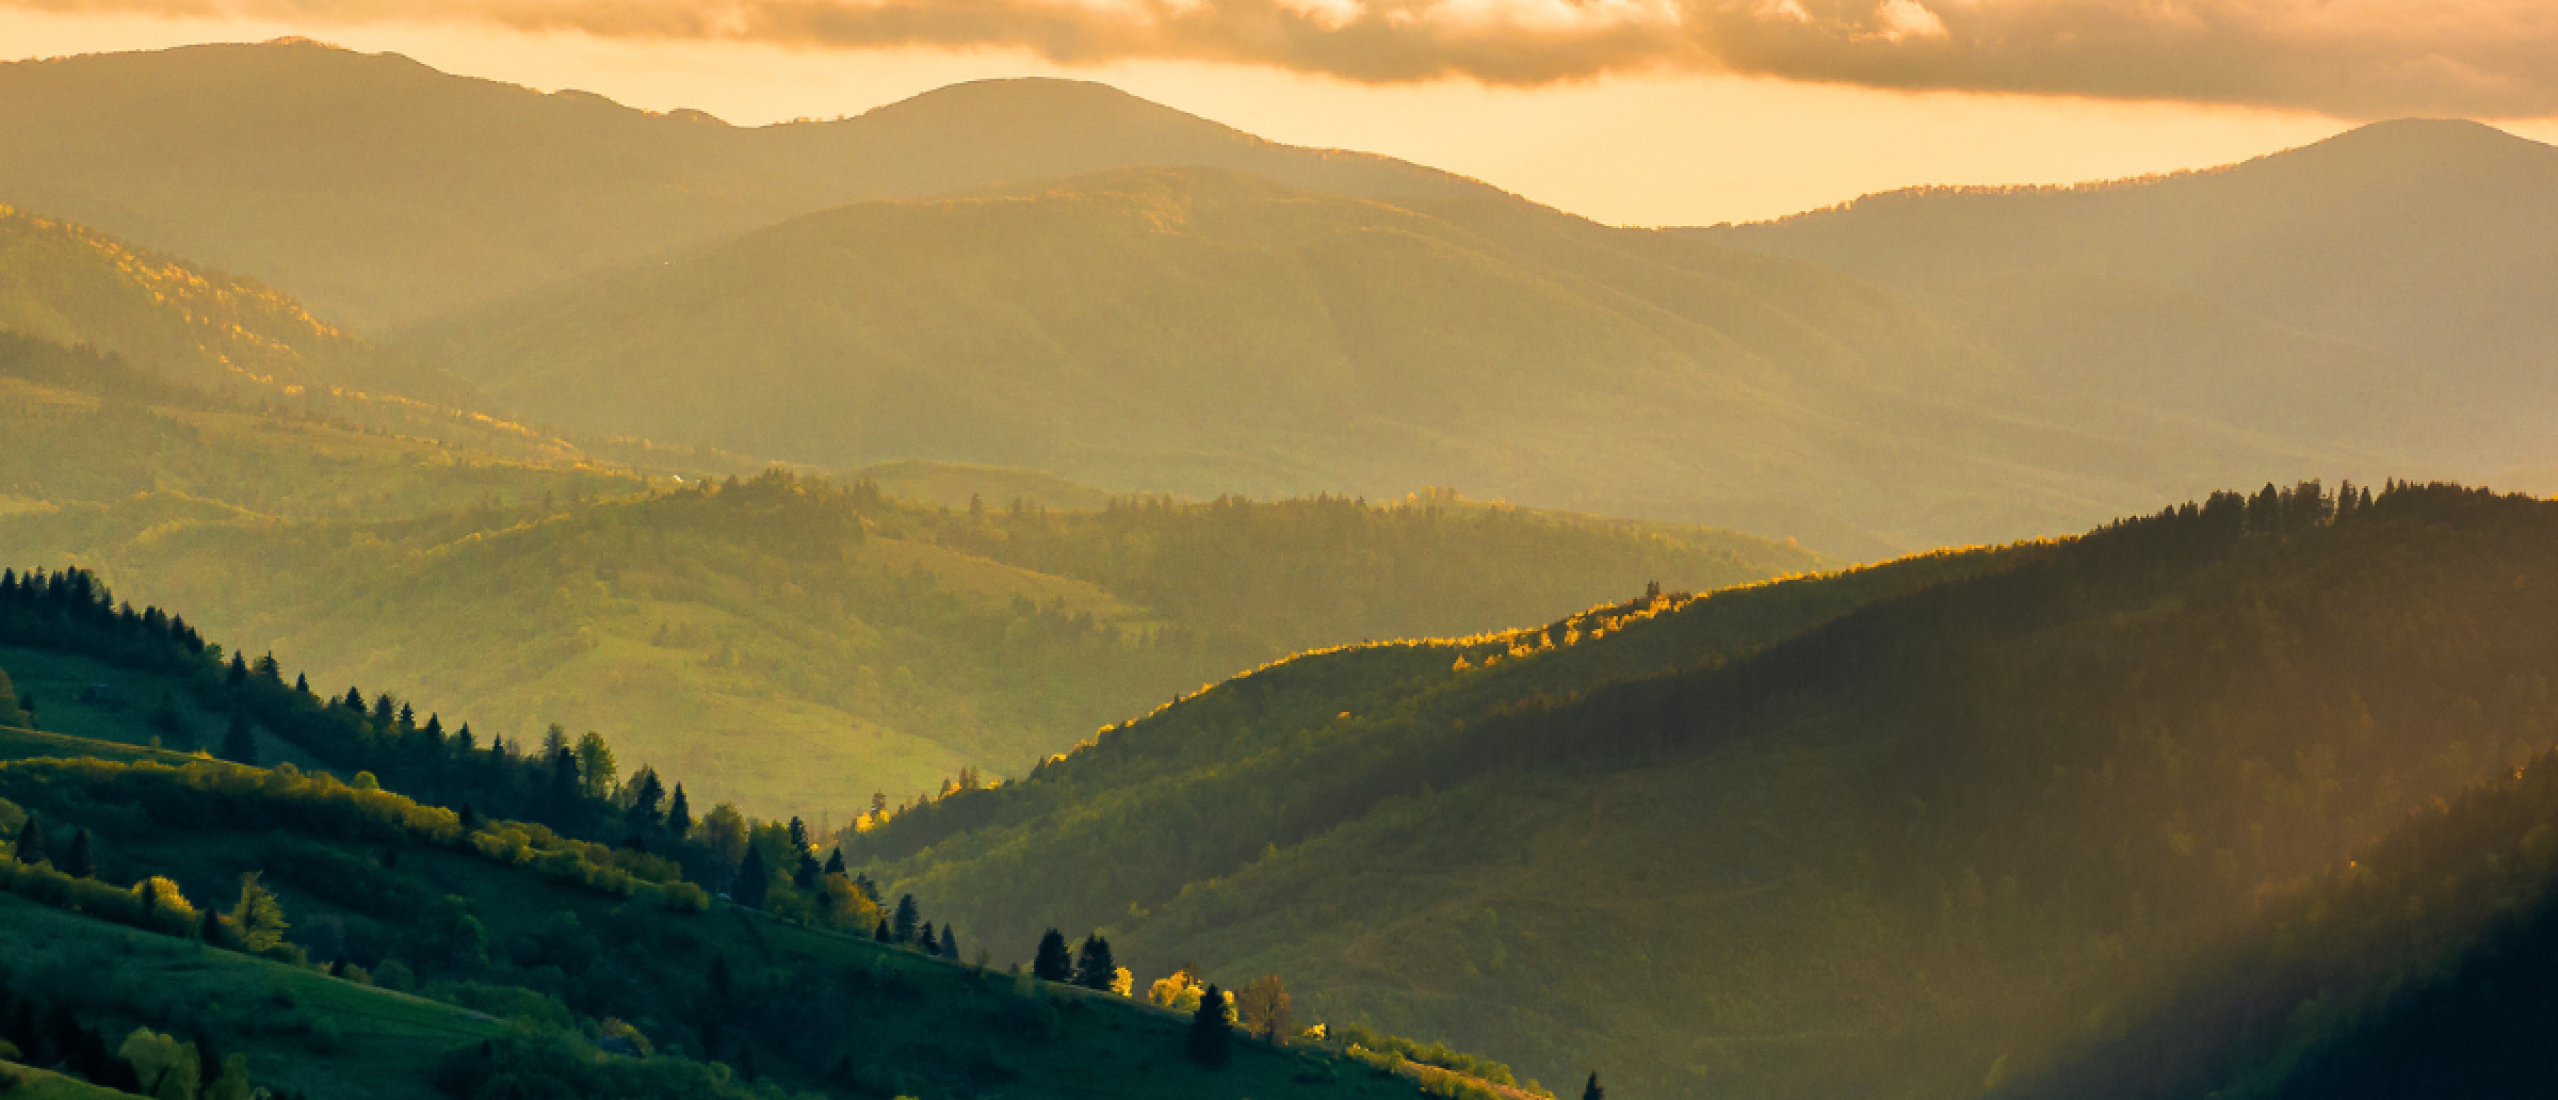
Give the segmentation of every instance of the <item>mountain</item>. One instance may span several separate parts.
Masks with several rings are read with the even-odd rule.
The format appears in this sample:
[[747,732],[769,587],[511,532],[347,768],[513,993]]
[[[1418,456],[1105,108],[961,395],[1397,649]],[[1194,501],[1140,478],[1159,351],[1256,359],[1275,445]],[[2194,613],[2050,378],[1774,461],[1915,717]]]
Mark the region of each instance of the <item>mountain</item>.
[[79,344],[105,351],[172,381],[278,396],[308,388],[390,392],[461,408],[478,408],[485,400],[450,376],[417,367],[317,319],[284,293],[114,239],[93,230],[0,206],[0,330],[59,344]]
[[1288,974],[1308,1010],[1486,1051],[1549,1081],[1592,1061],[1645,1095],[1963,1096],[2020,1076],[2137,1017],[2152,976],[2180,971],[2305,881],[2348,862],[2417,807],[2518,769],[2550,744],[2545,619],[2558,589],[2546,552],[2558,506],[2449,487],[2395,486],[2371,500],[2306,486],[2183,506],[2071,540],[1920,557],[1840,575],[1605,607],[1535,630],[1470,640],[1349,648],[1255,671],[1117,728],[1016,783],[942,798],[858,835],[847,856],[896,890],[917,890],[1000,938],[1044,924],[1100,929],[1141,973],[1186,961]]
[[[1412,1096],[1420,1073],[1379,1065],[1337,1040],[1227,1038],[1222,1065],[1195,1055],[1192,1018],[1118,994],[996,969],[1031,946],[976,942],[973,963],[961,958],[961,930],[906,896],[893,912],[846,875],[821,869],[785,826],[710,815],[678,827],[652,774],[625,787],[570,753],[552,761],[383,721],[287,687],[270,666],[227,677],[218,653],[158,609],[118,616],[92,578],[74,574],[0,586],[0,668],[30,672],[27,681],[90,685],[43,707],[81,723],[94,738],[30,729],[23,713],[0,717],[0,972],[0,1079],[13,1095],[408,1097],[721,1098],[828,1095],[1146,1097],[1232,1092],[1297,1098]],[[420,776],[457,798],[442,804],[386,789],[374,774],[278,761],[265,768],[161,749],[160,740],[229,726],[334,759],[373,761],[396,787]],[[1441,1095],[1492,1096],[1484,1081],[1431,1073]],[[751,902],[712,897],[705,880]],[[253,753],[225,734],[225,754]]]
[[2216,170],[2064,188],[1984,189],[1930,188],[1884,194],[1775,222],[1692,231],[1699,239],[1820,262],[1893,289],[2008,356],[2036,389],[2091,396],[2267,433],[2284,441],[2368,449],[2472,476],[2514,468],[2547,469],[2551,452],[2541,428],[2558,404],[2550,379],[2558,324],[2544,304],[2558,289],[2558,216],[2544,198],[2558,187],[2558,149],[2465,121],[2402,120],[2363,127],[2324,142]]
[[366,55],[299,40],[0,64],[0,201],[45,211],[293,289],[323,315],[372,334],[581,274],[723,239],[795,215],[844,204],[1135,165],[1214,165],[1248,170],[1321,190],[1370,196],[1480,192],[1482,185],[1379,157],[1281,146],[1096,85],[1043,79],[956,86],[847,119],[739,129],[697,112],[651,114],[580,92],[551,93],[444,74],[397,55]]
[[1094,511],[1052,511],[1031,501],[1095,493],[1025,471],[891,467],[889,485],[967,485],[956,508],[896,501],[876,482],[835,483],[774,473],[739,482],[643,472],[473,421],[448,422],[449,442],[366,430],[296,409],[254,407],[139,378],[110,360],[22,339],[0,341],[0,430],[30,445],[0,450],[0,556],[21,566],[91,566],[148,600],[190,605],[217,636],[251,649],[299,655],[336,690],[401,678],[428,712],[476,714],[489,731],[534,736],[550,722],[603,730],[645,760],[695,776],[702,793],[759,809],[849,820],[882,791],[906,800],[968,770],[1002,775],[1178,693],[1293,652],[1382,637],[1460,635],[1574,611],[1656,583],[1707,589],[1823,568],[1829,561],[1799,548],[1719,530],[1531,511],[1435,494],[1369,504],[1340,499],[1199,503],[1107,498]]
[[2539,1041],[2558,1002],[2558,830],[2558,755],[2544,753],[2524,767],[2416,814],[2354,859],[2264,907],[2253,921],[2189,965],[2158,975],[2125,1018],[2036,1072],[2019,1071],[1995,1094],[2004,1098],[2233,1096],[2351,1098],[2426,1095],[2521,1098],[2542,1093],[2554,1067],[2548,1044]]
[[2241,438],[2135,419],[2073,433],[2016,410],[2009,370],[1933,320],[1886,295],[1813,266],[1593,223],[1505,198],[1371,202],[1214,169],[1134,169],[940,199],[861,204],[793,220],[679,260],[584,281],[409,333],[402,348],[480,384],[528,417],[581,429],[690,440],[837,469],[912,457],[1046,469],[1089,484],[1270,496],[1322,491],[1378,497],[1433,483],[1539,506],[1806,533],[1826,549],[1850,554],[2029,534],[2104,518],[2114,501],[2189,484],[2216,469],[2258,470],[2288,460]]

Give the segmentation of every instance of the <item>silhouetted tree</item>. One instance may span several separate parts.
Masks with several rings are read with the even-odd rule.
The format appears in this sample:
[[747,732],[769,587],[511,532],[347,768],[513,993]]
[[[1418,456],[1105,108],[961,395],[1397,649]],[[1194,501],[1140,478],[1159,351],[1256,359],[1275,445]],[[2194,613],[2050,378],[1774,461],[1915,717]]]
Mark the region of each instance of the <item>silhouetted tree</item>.
[[1605,1093],[1600,1083],[1597,1072],[1593,1071],[1590,1075],[1582,1096],[1582,1100],[1604,1100]]
[[1045,934],[1038,945],[1033,964],[1033,976],[1041,980],[1055,982],[1068,982],[1074,977],[1074,961],[1065,939],[1057,929],[1051,928]]
[[1211,1068],[1223,1067],[1231,1059],[1232,1027],[1225,995],[1217,985],[1210,984],[1204,992],[1187,1037],[1186,1052],[1195,1063]]
[[75,878],[95,878],[98,872],[91,833],[86,829],[75,829],[59,869]]
[[729,895],[735,903],[751,908],[761,909],[766,903],[770,882],[770,872],[760,848],[750,844]]
[[679,782],[675,787],[666,818],[666,828],[676,839],[681,840],[688,836],[694,825],[687,798],[682,786]]
[[1088,989],[1106,991],[1110,989],[1115,979],[1117,968],[1109,942],[1096,933],[1088,936],[1079,948],[1074,983]]
[[955,929],[946,925],[942,931],[940,952],[942,957],[953,960],[957,960],[961,957]]
[[902,896],[894,914],[894,934],[898,943],[911,943],[915,941],[920,920],[920,911],[914,896],[910,893]]
[[940,951],[940,945],[933,926],[930,922],[925,922],[922,926],[918,942],[922,950],[929,955],[938,955]]
[[29,813],[24,821],[15,842],[14,855],[19,862],[30,865],[49,862],[44,835],[37,815]]

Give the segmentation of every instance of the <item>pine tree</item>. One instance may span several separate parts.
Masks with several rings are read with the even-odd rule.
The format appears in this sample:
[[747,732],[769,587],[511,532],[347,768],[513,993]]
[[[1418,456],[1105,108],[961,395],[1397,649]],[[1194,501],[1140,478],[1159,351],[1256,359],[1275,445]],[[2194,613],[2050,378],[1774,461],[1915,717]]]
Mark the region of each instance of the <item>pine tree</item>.
[[887,919],[883,918],[877,924],[874,935],[875,942],[884,944],[893,942],[893,933]]
[[817,886],[822,867],[813,855],[804,850],[800,854],[793,876],[794,885],[801,890],[814,890]]
[[942,931],[940,956],[956,961],[961,957],[955,929],[949,926],[945,926]]
[[843,874],[846,870],[846,865],[840,847],[836,847],[824,865],[824,872],[830,874]]
[[38,817],[30,812],[23,823],[15,844],[14,854],[19,863],[30,865],[49,862],[44,835]]
[[225,682],[228,687],[236,689],[245,685],[249,676],[248,664],[240,654],[234,653],[226,672]]
[[1117,968],[1109,942],[1096,933],[1088,936],[1080,947],[1074,982],[1084,988],[1100,991],[1109,991],[1116,975]]
[[661,820],[661,809],[665,796],[665,789],[653,767],[643,766],[633,782],[632,804],[627,818],[637,827],[654,828]]
[[1074,963],[1065,939],[1057,929],[1051,928],[1045,934],[1038,945],[1033,964],[1033,976],[1041,980],[1061,983],[1070,981],[1074,975]]
[[347,694],[341,701],[341,705],[361,716],[367,712],[367,705],[359,687],[350,687]]
[[242,765],[255,766],[259,763],[253,727],[245,710],[234,710],[221,747],[220,755],[223,760]]
[[791,844],[796,851],[807,851],[812,845],[809,830],[803,819],[794,815],[788,822],[788,833]]
[[677,840],[684,839],[691,831],[694,825],[687,798],[682,786],[679,782],[674,790],[666,818],[666,827]]
[[1211,984],[1205,990],[1187,1037],[1187,1054],[1195,1063],[1211,1068],[1223,1067],[1231,1059],[1232,1027],[1225,996],[1218,986]]
[[921,912],[912,893],[902,896],[894,915],[894,934],[898,943],[911,943],[915,940]]
[[933,926],[930,922],[925,922],[922,927],[919,938],[919,945],[926,955],[940,955],[940,945]]
[[84,879],[96,877],[98,870],[93,850],[92,836],[87,829],[75,829],[61,865],[58,869],[75,878]]
[[1604,1092],[1597,1073],[1593,1071],[1590,1075],[1582,1096],[1582,1100],[1604,1100]]
[[761,909],[768,898],[770,872],[760,848],[750,844],[735,882],[730,891],[733,902],[750,908]]

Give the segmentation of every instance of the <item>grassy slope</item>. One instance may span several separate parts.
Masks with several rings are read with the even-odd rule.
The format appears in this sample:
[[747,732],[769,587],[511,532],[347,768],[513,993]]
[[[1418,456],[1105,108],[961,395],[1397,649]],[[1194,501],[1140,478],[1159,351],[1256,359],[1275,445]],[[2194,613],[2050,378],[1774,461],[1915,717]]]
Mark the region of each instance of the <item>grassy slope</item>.
[[[726,1013],[729,1034],[749,1037],[765,1073],[786,1086],[868,1094],[880,1087],[930,1097],[974,1094],[965,1081],[1000,1085],[1005,1095],[1056,1097],[1251,1096],[1409,1096],[1413,1087],[1316,1049],[1282,1052],[1240,1043],[1232,1067],[1208,1073],[1180,1055],[1187,1018],[1108,995],[1053,987],[1028,988],[1009,976],[720,906],[706,914],[673,914],[630,905],[437,847],[345,839],[286,821],[249,824],[222,813],[180,829],[104,788],[74,796],[59,779],[0,770],[0,786],[41,809],[54,828],[77,823],[97,832],[106,877],[171,876],[194,898],[220,897],[240,872],[333,857],[365,868],[359,878],[323,882],[288,870],[270,874],[297,929],[329,916],[343,922],[347,954],[379,971],[387,952],[417,951],[417,907],[352,901],[411,893],[459,898],[502,960],[595,928],[610,938],[583,940],[597,957],[573,973],[579,1012],[617,1013],[663,1043],[682,1043],[705,1000],[702,973],[715,955],[735,973],[744,999]],[[227,1051],[249,1053],[257,1080],[323,1097],[438,1095],[426,1087],[429,1070],[449,1049],[508,1030],[485,1015],[279,963],[129,930],[0,894],[0,916],[14,932],[0,947],[14,990],[70,999],[86,1017],[122,1029],[140,1023],[183,1036],[206,1030]],[[560,971],[504,971],[557,992]],[[855,1080],[832,1076],[839,1064],[855,1067]]]
[[[2170,966],[2246,917],[2258,896],[2336,862],[2398,821],[2409,805],[2510,769],[2551,737],[2532,620],[2558,584],[2545,562],[2548,505],[2408,495],[2366,518],[2219,559],[2062,546],[1944,559],[1993,572],[1891,599],[1888,583],[1831,626],[1814,613],[1756,636],[1780,644],[1722,667],[1693,641],[1653,667],[1693,669],[1646,686],[1593,690],[1632,669],[1609,652],[1717,615],[1723,596],[1512,667],[1450,675],[1446,657],[1385,648],[1316,658],[1254,674],[1112,734],[1036,779],[914,819],[933,849],[888,867],[992,930],[1057,918],[1103,926],[1141,972],[1189,959],[1290,975],[1314,1010],[1482,1049],[1553,1081],[1593,1058],[1621,1082],[1666,1095],[1966,1094],[2005,1056],[2020,1065],[2113,1019],[2143,968]],[[864,845],[899,860],[904,822]],[[934,836],[935,818],[980,822],[955,838]],[[1754,589],[1764,601],[1834,581]],[[1505,763],[1513,736],[1536,763]]]

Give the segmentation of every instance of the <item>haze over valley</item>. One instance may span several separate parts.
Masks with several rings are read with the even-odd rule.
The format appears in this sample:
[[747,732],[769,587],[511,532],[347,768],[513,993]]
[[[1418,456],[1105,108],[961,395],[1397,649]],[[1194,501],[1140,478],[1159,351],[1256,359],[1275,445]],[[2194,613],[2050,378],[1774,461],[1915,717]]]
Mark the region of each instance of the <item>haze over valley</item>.
[[[1945,60],[1996,41],[1980,12],[1894,3],[1685,21],[1738,72],[1904,94],[1853,59],[1896,49],[1966,94],[2159,97],[2209,110],[2329,111],[2329,137],[2225,165],[2061,186],[1917,185],[1748,225],[1617,226],[1390,155],[1283,144],[1083,78],[972,79],[846,116],[753,126],[504,83],[301,37],[0,62],[0,924],[0,1093],[70,1097],[1517,1097],[1848,1098],[2535,1096],[2558,1003],[2557,593],[2558,163],[2523,75],[2493,102],[2407,77],[2373,102],[2454,106],[2518,126],[2350,109],[2322,54],[2255,90],[2055,88]],[[1270,15],[1311,52],[1273,54],[1212,1],[1133,38],[1074,13],[825,9],[795,50],[881,50],[866,18],[911,18],[943,47],[1018,48],[1016,23],[1058,18],[1097,53],[1327,73],[1371,91],[1459,78],[1524,89],[1685,59],[1650,23],[1586,11],[1499,67],[1473,48],[1520,31],[1507,7],[1445,41],[1369,10]],[[772,11],[673,5],[643,40],[678,57],[702,26],[773,35]],[[621,44],[625,30],[572,3],[544,29],[449,15],[490,39]],[[1837,32],[1836,70],[1750,53],[1775,36]]]

